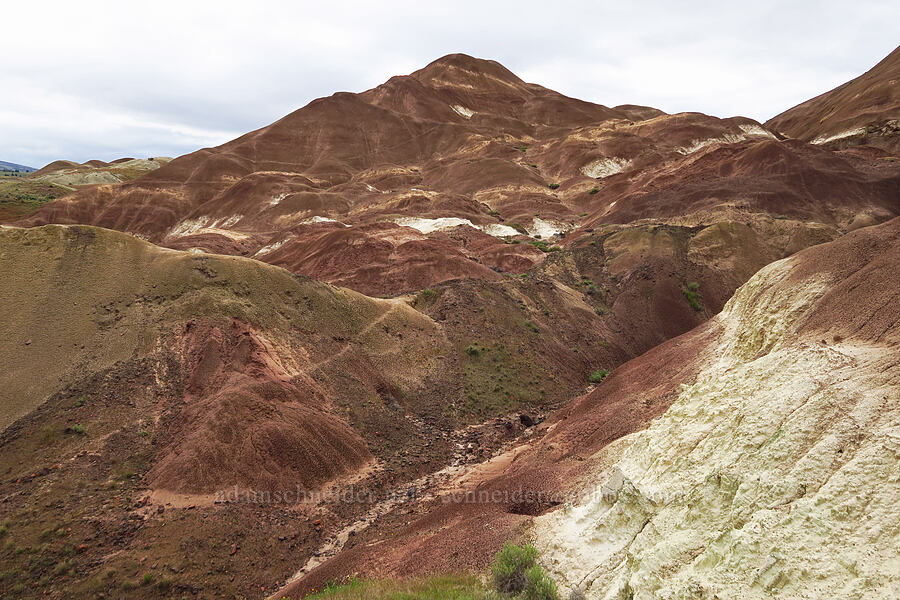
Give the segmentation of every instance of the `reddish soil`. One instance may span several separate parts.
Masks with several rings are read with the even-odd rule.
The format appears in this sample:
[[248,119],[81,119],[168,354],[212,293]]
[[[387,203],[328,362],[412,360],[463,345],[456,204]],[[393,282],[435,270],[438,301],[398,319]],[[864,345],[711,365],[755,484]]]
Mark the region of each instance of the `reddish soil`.
[[900,68],[900,46],[869,71],[858,77],[786,111],[766,122],[766,126],[773,130],[805,141],[824,140],[824,145],[833,149],[862,145],[882,148],[896,155],[900,150]]
[[[573,401],[538,427],[538,433],[506,459],[501,456],[495,469],[486,463],[457,487],[432,502],[404,507],[385,516],[345,550],[282,591],[295,595],[350,574],[397,577],[434,572],[485,568],[503,540],[521,538],[528,517],[552,510],[577,490],[579,477],[589,470],[595,452],[625,435],[640,430],[672,404],[682,383],[690,385],[705,362],[716,359],[713,352],[721,330],[717,320],[711,320],[686,334],[666,342],[618,368],[592,392]],[[824,296],[817,300],[808,322],[795,334],[818,344],[853,340],[876,344],[899,345],[900,292],[891,274],[900,269],[900,217],[878,227],[865,228],[839,239],[798,253],[790,276],[777,284],[787,289],[798,282],[811,280],[835,282]]]
[[340,93],[317,100],[272,124],[219,147],[194,152],[124,185],[87,188],[40,209],[22,224],[85,223],[127,231],[172,248],[251,256],[293,271],[376,295],[395,295],[459,278],[497,280],[497,271],[524,272],[542,261],[542,253],[471,230],[424,233],[391,223],[401,217],[465,219],[479,227],[510,226],[523,232],[518,241],[536,239],[535,217],[550,221],[562,234],[543,241],[565,247],[571,238],[561,231],[648,220],[693,226],[729,220],[751,223],[761,216],[786,217],[847,230],[857,221],[880,222],[899,214],[900,165],[873,156],[839,155],[795,141],[781,141],[753,120],[740,117],[720,119],[696,113],[669,115],[648,107],[625,106],[610,108],[574,99],[523,81],[496,62],[451,54],[407,76],[400,76],[361,94]]
[[[350,573],[393,576],[484,567],[503,540],[521,537],[530,517],[551,510],[576,488],[598,450],[645,425],[668,408],[681,384],[691,382],[720,333],[714,317],[741,284],[766,264],[798,252],[795,278],[827,273],[835,282],[802,332],[813,340],[856,336],[895,344],[900,165],[881,147],[830,149],[779,135],[746,118],[719,119],[696,113],[669,115],[648,107],[592,105],[523,81],[497,63],[454,54],[361,94],[336,93],[227,144],[184,156],[130,183],[81,190],[47,205],[19,224],[86,223],[131,233],[180,252],[162,249],[119,232],[82,226],[2,228],[0,296],[7,309],[0,318],[3,412],[0,513],[12,539],[0,551],[9,569],[0,586],[29,585],[19,595],[113,597],[126,588],[131,596],[266,597],[318,553],[324,562],[286,590],[293,595]],[[298,487],[324,495],[305,502],[214,501],[216,491],[295,491]],[[467,219],[468,224],[426,233],[393,222],[404,217]],[[468,503],[433,495],[452,486],[488,494]],[[597,388],[587,388],[588,373],[602,368],[613,371]],[[328,494],[363,491],[364,502],[341,502]],[[492,237],[490,226],[510,226],[518,233]],[[155,584],[136,585],[149,573]]]

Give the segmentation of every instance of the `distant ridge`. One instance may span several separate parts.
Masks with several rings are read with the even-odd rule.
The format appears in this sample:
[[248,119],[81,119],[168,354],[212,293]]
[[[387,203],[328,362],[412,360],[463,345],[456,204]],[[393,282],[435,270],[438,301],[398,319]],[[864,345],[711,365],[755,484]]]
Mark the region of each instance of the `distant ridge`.
[[37,170],[35,168],[14,163],[0,161],[0,171],[21,172],[33,172]]

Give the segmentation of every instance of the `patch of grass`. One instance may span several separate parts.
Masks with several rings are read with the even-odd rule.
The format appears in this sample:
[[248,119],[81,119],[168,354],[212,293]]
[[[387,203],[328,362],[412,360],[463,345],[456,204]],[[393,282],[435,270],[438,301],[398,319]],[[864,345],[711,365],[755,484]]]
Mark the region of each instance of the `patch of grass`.
[[141,581],[141,585],[147,586],[148,585],[152,584],[154,580],[154,576],[150,573],[146,573],[142,578]]
[[552,183],[548,185],[549,189],[554,190],[558,189],[560,186],[560,184],[556,183]]
[[489,592],[477,577],[472,575],[441,575],[423,578],[380,580],[361,580],[351,577],[338,582],[330,582],[320,590],[314,590],[312,594],[306,596],[306,600],[482,600],[490,598]]
[[695,311],[700,312],[704,310],[702,303],[702,296],[700,292],[700,287],[698,282],[691,282],[686,285],[688,286],[682,288],[682,292],[690,305]]
[[430,300],[436,298],[438,294],[437,292],[431,289],[423,289],[420,293],[421,297],[426,300]]
[[533,321],[529,320],[524,321],[524,326],[528,329],[534,333],[539,333],[539,328],[535,325]]
[[22,218],[33,212],[48,202],[71,192],[72,190],[46,182],[29,179],[22,177],[0,176],[0,222],[10,221]]
[[556,252],[561,250],[561,247],[557,246],[552,246],[545,241],[539,240],[528,241],[528,243],[536,247],[543,252]]
[[599,383],[609,375],[609,371],[605,369],[600,369],[591,372],[587,380],[591,383]]
[[478,346],[474,345],[470,345],[465,349],[466,354],[472,357],[476,357],[481,354],[481,350]]
[[525,234],[527,233],[526,229],[520,224],[517,222],[513,222],[508,225],[520,233]]
[[49,425],[45,425],[40,431],[38,439],[40,445],[50,445],[59,439],[61,430],[60,426]]
[[593,188],[589,191],[589,194],[593,195],[596,194],[600,191],[599,188],[595,188],[597,187]]
[[82,395],[76,399],[74,403],[74,407],[80,407],[84,406],[88,397],[87,395]]
[[80,435],[84,435],[86,432],[84,426],[79,423],[77,423],[67,428],[67,430]]
[[68,561],[64,561],[57,564],[54,569],[54,575],[61,576],[69,573],[72,569],[72,563]]
[[500,214],[500,212],[496,210],[490,210],[488,214],[491,216],[498,217]]
[[524,153],[527,151],[528,147],[527,145],[521,145],[519,146],[514,146],[514,148]]

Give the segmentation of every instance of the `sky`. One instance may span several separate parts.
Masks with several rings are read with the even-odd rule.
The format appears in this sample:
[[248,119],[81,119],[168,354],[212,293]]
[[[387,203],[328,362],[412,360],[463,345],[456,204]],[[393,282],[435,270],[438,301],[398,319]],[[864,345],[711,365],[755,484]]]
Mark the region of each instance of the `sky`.
[[176,156],[221,143],[270,123],[313,100],[340,91],[362,92],[397,74],[407,74],[444,55],[459,52],[499,61],[519,76],[574,97],[610,106],[627,103],[653,106],[667,112],[698,111],[717,116],[743,115],[762,121],[865,72],[900,44],[900,3],[895,0],[707,2],[691,1],[497,1],[409,2],[405,1],[243,2],[194,0],[134,2],[34,0],[21,4],[12,21],[5,20],[0,43],[0,160],[39,167],[54,160],[111,160],[122,157]]

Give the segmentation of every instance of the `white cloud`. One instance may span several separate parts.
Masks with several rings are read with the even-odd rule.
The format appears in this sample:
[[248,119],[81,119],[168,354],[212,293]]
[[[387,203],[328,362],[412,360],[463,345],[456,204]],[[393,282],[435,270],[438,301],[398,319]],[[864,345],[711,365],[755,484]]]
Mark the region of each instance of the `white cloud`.
[[178,155],[203,146],[214,145],[271,122],[314,99],[340,90],[360,91],[421,67],[439,56],[456,51],[498,60],[522,77],[575,97],[610,105],[629,103],[653,105],[669,112],[695,110],[723,116],[741,114],[762,120],[859,74],[894,49],[900,8],[892,1],[858,1],[850,11],[844,2],[746,3],[656,2],[493,2],[462,0],[453,3],[379,2],[310,2],[158,1],[148,5],[86,0],[80,2],[34,1],[0,40],[0,159],[38,166],[54,159],[111,159],[126,155]]

